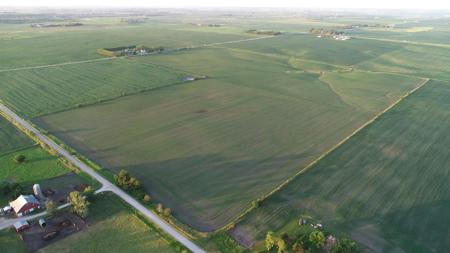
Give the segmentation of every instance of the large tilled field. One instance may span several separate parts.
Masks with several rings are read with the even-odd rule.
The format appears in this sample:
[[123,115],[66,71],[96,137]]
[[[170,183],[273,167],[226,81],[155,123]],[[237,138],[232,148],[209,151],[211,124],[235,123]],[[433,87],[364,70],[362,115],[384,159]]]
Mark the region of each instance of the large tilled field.
[[311,217],[316,221],[324,223],[327,229],[348,234],[370,249],[379,252],[445,252],[450,246],[448,239],[450,222],[448,212],[450,205],[450,187],[448,183],[450,158],[449,154],[450,138],[448,134],[450,127],[450,83],[432,81],[406,99],[322,160],[315,166],[263,203],[262,207],[251,213],[238,225],[237,230],[252,237],[257,241],[263,239],[267,231],[286,232],[295,231],[300,217]]
[[[217,229],[250,206],[251,201],[268,192],[293,175],[406,93],[419,85],[423,80],[419,78],[380,73],[355,73],[334,71],[327,76],[292,63],[294,59],[281,55],[266,55],[235,49],[213,48],[131,59],[135,63],[146,64],[150,63],[199,75],[205,75],[209,78],[110,101],[100,104],[40,117],[36,122],[43,127],[90,158],[115,172],[122,168],[126,168],[141,180],[145,188],[159,201],[172,208],[176,217],[200,230],[207,231]],[[315,70],[319,64],[313,64]]]

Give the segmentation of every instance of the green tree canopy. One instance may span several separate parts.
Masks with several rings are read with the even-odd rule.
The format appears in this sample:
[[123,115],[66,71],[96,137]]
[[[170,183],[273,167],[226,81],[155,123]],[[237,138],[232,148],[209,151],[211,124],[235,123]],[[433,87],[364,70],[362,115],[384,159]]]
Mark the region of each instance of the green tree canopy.
[[266,239],[265,238],[266,247],[267,251],[269,251],[274,247],[275,243],[274,233],[272,231],[268,231],[270,232],[267,232]]
[[325,235],[320,231],[312,231],[309,236],[309,240],[316,248],[320,248],[324,245],[325,241]]
[[68,197],[68,200],[72,207],[72,212],[78,215],[83,218],[87,217],[89,211],[89,207],[90,203],[86,200],[80,192],[76,191],[72,192],[71,191]]

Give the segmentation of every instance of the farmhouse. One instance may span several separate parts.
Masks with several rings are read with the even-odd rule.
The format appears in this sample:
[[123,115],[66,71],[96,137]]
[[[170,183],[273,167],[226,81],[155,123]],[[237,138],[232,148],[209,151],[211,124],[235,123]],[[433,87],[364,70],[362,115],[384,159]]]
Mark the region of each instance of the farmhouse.
[[29,213],[40,207],[40,204],[38,200],[32,195],[20,195],[17,199],[11,202],[10,201],[10,205],[15,212],[18,217],[20,217]]

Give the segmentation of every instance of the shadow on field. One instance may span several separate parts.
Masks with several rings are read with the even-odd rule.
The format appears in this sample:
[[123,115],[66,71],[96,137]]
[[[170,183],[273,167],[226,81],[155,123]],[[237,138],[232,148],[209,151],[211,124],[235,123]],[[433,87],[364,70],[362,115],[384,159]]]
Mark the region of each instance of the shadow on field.
[[140,179],[146,191],[150,193],[154,199],[173,209],[175,215],[183,221],[202,231],[211,231],[223,225],[245,208],[249,206],[252,200],[271,190],[294,172],[285,170],[277,170],[277,168],[286,167],[295,168],[299,164],[310,158],[310,154],[304,153],[273,157],[268,157],[261,159],[248,159],[236,160],[216,154],[200,155],[188,157],[142,163],[132,165],[116,166],[109,169],[116,172],[125,167],[132,175]]
[[76,129],[65,130],[57,131],[51,131],[51,135],[52,134],[56,136],[67,134],[81,132],[93,130],[96,130],[93,128],[80,128]]

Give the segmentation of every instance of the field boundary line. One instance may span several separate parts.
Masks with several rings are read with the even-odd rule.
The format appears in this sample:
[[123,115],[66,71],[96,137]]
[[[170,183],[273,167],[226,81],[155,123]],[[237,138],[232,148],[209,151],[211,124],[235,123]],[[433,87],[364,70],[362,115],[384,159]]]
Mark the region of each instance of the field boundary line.
[[421,46],[427,46],[445,48],[450,48],[450,44],[434,43],[427,42],[413,41],[405,40],[385,39],[371,37],[361,36],[351,36],[354,38],[358,39],[373,40],[387,42],[397,43],[401,44],[405,44]]
[[[40,146],[39,145],[38,143],[33,143],[35,144],[31,144],[26,146],[21,147],[11,150],[8,151],[3,153],[0,153],[0,158],[17,152],[22,151],[36,147]],[[18,128],[15,125],[13,126],[16,128]],[[17,130],[21,131],[20,129]]]
[[105,58],[100,58],[87,60],[77,61],[72,61],[60,63],[44,65],[36,66],[20,67],[8,69],[0,69],[0,73],[9,72],[11,72],[23,70],[27,70],[40,69],[54,67],[70,65],[73,65],[87,63],[91,63],[95,62],[111,60],[119,58],[120,57],[109,57]]
[[[307,171],[328,155],[341,146],[358,133],[365,128],[371,124],[402,101],[421,88],[430,81],[430,78],[425,78],[418,86],[411,90],[406,93],[398,99],[393,103],[370,119],[347,136],[311,162],[302,169],[284,181],[272,190],[262,196],[257,200],[262,202],[274,194],[282,189],[299,176]],[[227,230],[233,227],[240,221],[249,213],[257,208],[252,206],[251,206],[240,214],[227,224],[216,230],[216,232],[219,231]]]

